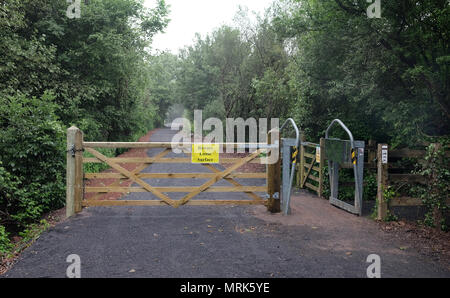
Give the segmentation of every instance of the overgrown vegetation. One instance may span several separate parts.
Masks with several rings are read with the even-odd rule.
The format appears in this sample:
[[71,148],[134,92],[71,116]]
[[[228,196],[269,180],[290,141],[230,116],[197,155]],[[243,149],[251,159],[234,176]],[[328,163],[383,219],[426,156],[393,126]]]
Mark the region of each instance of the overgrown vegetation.
[[[158,58],[150,56],[147,50],[151,45],[153,35],[163,30],[168,22],[168,8],[163,0],[155,0],[153,9],[146,8],[141,0],[93,0],[81,2],[82,18],[69,19],[66,15],[67,2],[58,0],[5,0],[0,3],[0,253],[11,248],[9,236],[18,235],[26,238],[24,233],[47,212],[63,206],[65,193],[65,133],[68,126],[75,125],[84,131],[86,140],[107,141],[126,141],[135,140],[152,128],[160,124],[168,107],[168,95],[153,89],[157,85],[153,61]],[[107,155],[113,155],[118,152],[110,151]]]
[[431,226],[444,230],[448,230],[448,222],[446,222],[446,218],[449,209],[446,202],[449,198],[450,184],[449,186],[450,176],[450,158],[445,156],[445,152],[443,147],[438,148],[432,143],[427,149],[427,153],[424,163],[419,164],[416,173],[422,175],[427,183],[424,185],[419,185],[415,187],[415,190],[422,201],[427,210],[424,221],[425,224]]

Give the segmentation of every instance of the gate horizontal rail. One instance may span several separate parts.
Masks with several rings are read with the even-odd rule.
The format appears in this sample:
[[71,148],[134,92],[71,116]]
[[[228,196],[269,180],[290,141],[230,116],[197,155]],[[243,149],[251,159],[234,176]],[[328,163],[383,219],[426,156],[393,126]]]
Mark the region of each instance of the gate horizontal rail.
[[[267,186],[235,186],[231,187],[221,186],[217,186],[215,187],[210,187],[202,192],[253,192],[267,192]],[[109,187],[85,187],[85,192],[89,193],[94,192],[94,193],[101,192],[121,192],[125,193],[130,192],[147,192],[146,188],[138,187]],[[181,187],[153,187],[154,189],[164,193],[187,193],[198,189],[198,186],[183,186]]]
[[[145,179],[177,179],[196,178],[205,179],[214,177],[216,175],[213,173],[142,173],[135,176]],[[100,178],[106,179],[111,178],[123,179],[127,179],[129,178],[119,173],[85,173],[85,178],[89,179]],[[233,173],[227,176],[229,178],[249,179],[262,178],[266,178],[266,173]]]
[[[149,163],[147,164],[156,163],[190,163],[192,158],[107,158],[107,160],[112,161],[118,163]],[[222,158],[219,163],[235,163],[243,159],[241,158]],[[83,158],[83,163],[102,163],[105,162],[97,158],[91,158]],[[257,158],[247,163],[261,163],[261,158]]]
[[[166,142],[83,142],[84,148],[175,148],[178,146],[186,146],[186,150],[190,151],[190,145],[197,143],[195,142],[186,143]],[[230,148],[241,149],[245,148],[264,149],[275,149],[279,147],[277,143],[272,144],[260,143],[214,143],[214,144],[224,148]]]
[[[157,200],[89,200],[87,201],[83,201],[82,205],[85,207],[104,206],[164,206],[168,205],[163,201]],[[194,201],[189,201],[184,205],[197,206],[222,205],[268,205],[267,200],[262,203],[260,201],[248,200],[192,200]]]

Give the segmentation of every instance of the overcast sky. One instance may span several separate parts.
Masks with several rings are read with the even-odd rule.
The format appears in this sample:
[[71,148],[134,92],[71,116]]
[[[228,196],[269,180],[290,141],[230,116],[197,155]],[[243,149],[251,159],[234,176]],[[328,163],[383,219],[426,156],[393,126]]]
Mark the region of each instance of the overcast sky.
[[[196,31],[203,36],[224,24],[231,25],[233,18],[238,10],[238,6],[248,7],[249,11],[255,11],[263,14],[264,10],[270,6],[273,0],[166,0],[166,3],[170,5],[170,13],[169,17],[171,20],[165,31],[167,33],[155,35],[152,45],[153,49],[164,50],[169,50],[174,54],[178,54],[178,49],[192,44]],[[154,7],[156,0],[145,0],[146,5],[150,7]]]

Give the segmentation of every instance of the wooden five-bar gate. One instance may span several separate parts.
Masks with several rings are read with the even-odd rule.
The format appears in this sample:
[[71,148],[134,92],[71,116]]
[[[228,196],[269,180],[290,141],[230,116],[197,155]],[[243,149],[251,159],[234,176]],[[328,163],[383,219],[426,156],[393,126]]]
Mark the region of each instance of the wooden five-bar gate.
[[[82,207],[93,206],[153,206],[168,205],[175,208],[184,205],[264,205],[272,212],[280,212],[280,206],[279,196],[280,186],[279,132],[275,130],[269,131],[267,144],[264,149],[258,144],[228,143],[219,144],[225,147],[241,148],[245,146],[256,146],[256,150],[241,158],[222,158],[219,163],[232,164],[222,171],[208,163],[200,164],[212,172],[210,173],[140,173],[149,165],[157,163],[191,163],[191,158],[183,157],[169,158],[165,157],[172,149],[172,143],[168,142],[84,142],[82,131],[75,127],[70,127],[67,132],[67,174],[66,215],[69,217],[81,211]],[[137,157],[132,158],[108,157],[96,150],[98,148],[163,148],[162,152],[153,157]],[[122,199],[112,200],[84,199],[84,193],[93,193],[118,192],[122,193],[137,192],[148,192],[159,198],[146,200],[126,200]],[[208,179],[201,186],[176,186],[154,187],[143,179],[161,179],[194,178]],[[126,179],[140,185],[136,187],[128,187],[110,186],[96,187],[84,186],[83,180],[91,178],[105,178]],[[193,198],[203,192],[243,192],[251,199],[239,200],[223,200],[205,199],[193,200]],[[266,163],[266,171],[262,173],[241,173],[235,171],[248,163],[262,163],[269,160],[268,156],[261,158],[262,153],[269,154],[273,150],[278,150],[276,163]],[[83,163],[104,163],[118,172],[114,173],[83,173]],[[266,186],[243,186],[234,179],[239,178],[266,178]],[[121,165],[127,163],[142,164],[131,172]],[[175,200],[169,197],[168,193],[187,193],[181,199]],[[217,182],[223,178],[233,186],[212,186]],[[93,157],[84,157],[83,152],[90,152]],[[260,197],[257,192],[265,194]],[[183,152],[190,154],[189,149]]]

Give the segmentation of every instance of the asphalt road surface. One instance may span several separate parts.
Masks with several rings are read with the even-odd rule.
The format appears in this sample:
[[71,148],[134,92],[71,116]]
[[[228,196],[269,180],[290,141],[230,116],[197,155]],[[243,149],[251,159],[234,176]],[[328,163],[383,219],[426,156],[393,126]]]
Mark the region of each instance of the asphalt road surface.
[[[248,277],[252,278],[277,277],[366,277],[368,254],[378,254],[381,259],[381,277],[450,277],[449,264],[443,264],[407,247],[386,235],[369,219],[355,216],[329,205],[327,201],[303,193],[292,198],[292,215],[268,214],[263,206],[183,206],[177,209],[168,206],[156,207],[97,207],[85,208],[80,214],[63,222],[43,233],[33,245],[24,251],[19,260],[3,277],[65,277],[67,268],[70,264],[66,262],[67,255],[78,254],[81,260],[81,277]],[[209,172],[203,166],[189,164],[154,164],[142,172]],[[186,186],[201,185],[205,179],[148,179],[152,186]],[[243,193],[203,193],[194,199],[247,199]],[[170,141],[174,132],[167,129],[160,129],[151,136],[151,141]],[[155,199],[150,193],[132,193],[122,199]],[[150,149],[147,154],[152,157],[162,149]],[[259,183],[263,186],[264,180],[252,179],[249,184]],[[171,195],[176,200],[184,194]],[[229,185],[225,180],[216,185]]]

